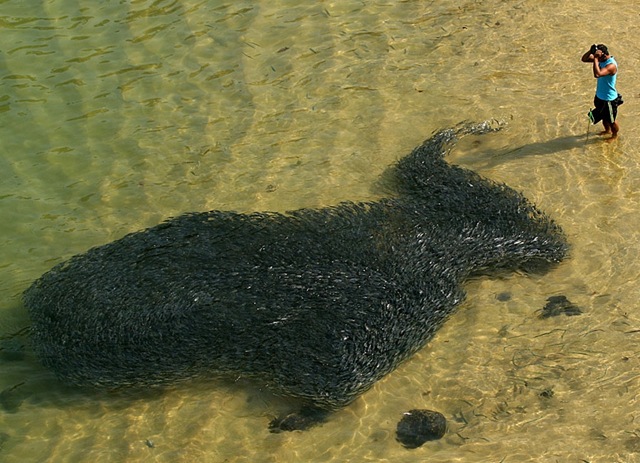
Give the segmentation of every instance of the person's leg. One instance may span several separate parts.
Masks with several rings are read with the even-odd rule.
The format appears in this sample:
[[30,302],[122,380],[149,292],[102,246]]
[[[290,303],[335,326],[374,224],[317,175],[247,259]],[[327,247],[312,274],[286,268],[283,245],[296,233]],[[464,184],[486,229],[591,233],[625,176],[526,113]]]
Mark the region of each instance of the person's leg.
[[608,118],[603,119],[603,122],[606,121],[609,127],[609,129],[612,135],[608,141],[610,141],[616,138],[619,130],[619,126],[616,120],[617,114],[617,105],[613,102],[608,102],[607,104],[608,114]]
[[610,139],[608,140],[612,140],[614,139],[618,136],[619,128],[617,121],[614,121],[612,125],[611,123],[611,131],[612,135]]
[[605,135],[611,133],[611,124],[609,123],[610,119],[606,102],[600,99],[596,96],[594,99],[594,108],[592,111],[593,119],[594,123],[599,123],[597,122],[602,121],[605,130],[600,132],[599,135]]

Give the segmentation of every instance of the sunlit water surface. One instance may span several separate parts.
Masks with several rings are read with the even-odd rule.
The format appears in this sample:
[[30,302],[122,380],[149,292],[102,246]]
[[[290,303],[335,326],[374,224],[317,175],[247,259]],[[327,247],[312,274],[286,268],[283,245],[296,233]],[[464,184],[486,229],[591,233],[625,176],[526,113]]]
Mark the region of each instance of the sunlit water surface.
[[[633,1],[607,2],[607,16],[616,21],[596,21],[601,2],[479,1],[204,1],[192,0],[46,1],[0,0],[0,164],[0,292],[0,460],[4,462],[290,462],[294,461],[485,462],[640,462],[639,343],[640,215],[638,209],[640,165],[636,72],[640,47],[635,39],[639,18]],[[184,212],[211,210],[287,210],[378,198],[375,183],[382,171],[440,127],[494,118],[509,122],[501,133],[463,141],[449,159],[522,191],[563,226],[572,245],[570,258],[547,275],[474,280],[467,285],[468,299],[426,348],[325,424],[303,433],[269,434],[268,421],[292,405],[251,384],[216,381],[181,385],[158,394],[89,394],[63,387],[34,358],[20,334],[30,324],[19,295],[40,274],[68,257]],[[580,56],[593,41],[607,43],[620,65],[619,88],[627,103],[620,108],[621,138],[607,145],[586,124],[595,82]],[[446,415],[450,428],[443,439],[409,451],[395,441],[395,427],[403,412],[413,408],[432,408]],[[547,296],[563,294],[584,310],[581,316],[539,319]]]

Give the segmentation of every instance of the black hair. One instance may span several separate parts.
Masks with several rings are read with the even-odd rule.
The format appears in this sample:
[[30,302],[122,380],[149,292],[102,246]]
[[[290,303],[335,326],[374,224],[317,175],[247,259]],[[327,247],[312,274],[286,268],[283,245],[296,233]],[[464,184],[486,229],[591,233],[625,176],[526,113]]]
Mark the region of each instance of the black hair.
[[607,46],[603,44],[598,44],[596,47],[597,50],[601,50],[605,55],[609,55]]

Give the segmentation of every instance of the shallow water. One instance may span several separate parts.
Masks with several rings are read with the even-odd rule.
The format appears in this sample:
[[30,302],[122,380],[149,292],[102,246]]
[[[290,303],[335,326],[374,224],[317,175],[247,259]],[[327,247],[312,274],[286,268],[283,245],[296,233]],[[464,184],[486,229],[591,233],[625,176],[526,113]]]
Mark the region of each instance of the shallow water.
[[[31,2],[0,0],[0,28],[3,38],[0,60],[0,160],[3,176],[0,185],[0,337],[0,459],[4,461],[98,462],[461,461],[640,462],[639,343],[640,218],[637,187],[640,175],[637,85],[633,77],[640,51],[634,38],[639,15],[630,0],[606,3],[612,22],[593,21],[600,2],[469,1],[315,2],[126,1],[110,2],[59,0]],[[91,394],[62,387],[33,358],[23,336],[10,337],[30,324],[19,295],[41,273],[70,256],[185,211],[217,209],[278,211],[377,198],[376,182],[383,170],[440,127],[494,118],[509,122],[506,131],[461,142],[449,159],[520,190],[563,225],[572,246],[571,257],[548,275],[475,280],[465,286],[469,297],[428,346],[327,423],[306,433],[268,434],[268,421],[292,405],[251,384],[222,382],[187,384],[143,396]],[[621,139],[605,144],[586,123],[595,84],[588,66],[578,60],[593,41],[607,43],[620,64],[619,88],[627,103],[620,108]],[[413,408],[431,408],[446,414],[450,430],[442,440],[408,451],[395,442],[395,427],[403,412]],[[584,310],[582,316],[539,319],[547,297],[562,293]]]

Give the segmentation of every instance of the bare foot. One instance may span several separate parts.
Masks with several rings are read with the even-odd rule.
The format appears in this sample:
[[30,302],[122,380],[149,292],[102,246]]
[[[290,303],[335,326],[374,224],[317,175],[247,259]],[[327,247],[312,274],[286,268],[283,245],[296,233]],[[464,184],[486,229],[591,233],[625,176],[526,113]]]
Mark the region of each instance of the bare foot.
[[606,135],[611,133],[610,131],[606,130],[602,131],[598,134],[601,136]]
[[614,141],[615,140],[617,140],[617,134],[605,140],[605,142],[610,143]]

